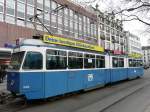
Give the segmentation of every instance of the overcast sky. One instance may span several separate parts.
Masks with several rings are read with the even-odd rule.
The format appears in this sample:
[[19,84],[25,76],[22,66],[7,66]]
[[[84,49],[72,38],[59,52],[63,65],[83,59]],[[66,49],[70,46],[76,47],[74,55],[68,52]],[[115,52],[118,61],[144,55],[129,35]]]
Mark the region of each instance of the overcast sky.
[[[145,32],[145,26],[141,23],[137,21],[128,21],[130,22],[126,22],[122,23],[124,24],[124,29],[127,31],[129,31],[134,34],[140,37],[142,46],[148,45],[147,44],[147,39],[150,38],[150,36],[146,35],[145,36],[144,30]],[[97,0],[97,2],[99,5],[99,9],[103,12],[109,9],[110,10],[112,10],[108,8],[111,7],[117,7],[118,5],[120,5],[118,6],[123,5],[120,1],[122,0]],[[86,2],[91,1],[93,0],[73,0],[75,1]],[[96,2],[93,4],[91,5],[95,6]],[[101,1],[105,1],[106,2],[101,2]]]

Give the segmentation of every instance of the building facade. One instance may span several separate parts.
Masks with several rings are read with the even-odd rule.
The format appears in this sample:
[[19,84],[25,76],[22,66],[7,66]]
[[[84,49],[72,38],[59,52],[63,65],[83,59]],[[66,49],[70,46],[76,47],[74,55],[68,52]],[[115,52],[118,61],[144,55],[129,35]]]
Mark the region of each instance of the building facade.
[[147,45],[150,46],[150,39],[147,40]]
[[137,54],[138,55],[142,55],[143,54],[141,45],[140,38],[137,36],[127,31],[126,33],[127,39],[127,48],[128,54],[132,55]]
[[[35,32],[33,25],[30,21],[29,18],[36,14],[38,14],[44,11],[43,15],[39,16],[40,19],[49,30],[54,34],[62,36],[62,37],[71,38],[87,42],[93,44],[97,44],[98,33],[96,15],[93,14],[87,11],[82,7],[71,2],[66,0],[1,0],[0,3],[0,19],[1,23],[0,27],[2,35],[0,35],[0,45],[2,46],[4,42],[12,42],[16,39],[14,38],[27,37],[31,37]],[[46,31],[37,20],[36,24],[35,25],[36,29],[43,32]],[[57,8],[57,7],[64,6],[67,6],[56,12],[52,11]],[[49,12],[48,15],[46,12]]]
[[[120,21],[109,15],[101,12],[96,8],[90,7],[84,7],[78,4],[68,0],[1,0],[0,3],[0,46],[4,46],[5,43],[14,43],[17,38],[32,38],[32,36],[38,33],[43,33],[47,32],[38,21],[35,21],[35,29],[32,23],[29,19],[31,17],[36,14],[44,13],[38,17],[40,18],[40,19],[49,30],[54,35],[66,38],[70,38],[76,40],[81,41],[92,44],[97,45],[104,47],[104,49],[112,51],[116,51],[120,53],[124,53],[128,51],[126,50],[127,46],[127,39],[122,27],[122,23]],[[62,6],[64,6],[64,8],[60,8],[60,10],[56,11],[52,11]]]
[[143,57],[143,61],[144,65],[150,65],[150,46],[144,46],[142,47]]

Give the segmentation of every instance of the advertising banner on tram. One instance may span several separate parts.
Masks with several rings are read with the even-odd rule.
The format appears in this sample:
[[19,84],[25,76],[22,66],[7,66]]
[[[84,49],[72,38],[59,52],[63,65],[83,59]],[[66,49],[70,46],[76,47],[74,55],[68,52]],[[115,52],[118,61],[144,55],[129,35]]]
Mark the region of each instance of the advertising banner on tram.
[[92,50],[97,51],[104,52],[104,48],[99,46],[94,45],[86,43],[73,40],[65,38],[55,36],[49,35],[44,35],[43,40],[45,43],[49,43],[61,45],[73,47],[79,48]]

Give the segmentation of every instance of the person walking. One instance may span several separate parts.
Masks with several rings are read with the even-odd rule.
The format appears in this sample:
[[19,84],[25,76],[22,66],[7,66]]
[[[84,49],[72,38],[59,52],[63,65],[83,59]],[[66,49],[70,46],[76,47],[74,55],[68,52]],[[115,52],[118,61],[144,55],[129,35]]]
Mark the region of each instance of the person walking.
[[1,66],[0,73],[0,83],[3,83],[4,79],[6,75],[6,66]]

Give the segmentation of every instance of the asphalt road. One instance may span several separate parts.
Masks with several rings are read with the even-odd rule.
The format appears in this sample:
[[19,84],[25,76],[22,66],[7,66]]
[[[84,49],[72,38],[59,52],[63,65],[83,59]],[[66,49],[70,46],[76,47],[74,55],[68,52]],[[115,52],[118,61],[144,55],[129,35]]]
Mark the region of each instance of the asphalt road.
[[[150,112],[150,86],[147,86],[143,88],[139,91],[128,97],[112,106],[102,112]],[[147,70],[145,76],[146,77],[150,77],[150,70]]]
[[[93,104],[104,100],[104,102],[106,98],[110,96],[116,95],[116,93],[124,91],[129,91],[128,88],[130,89],[132,87],[134,88],[135,86],[140,85],[146,82],[150,82],[150,70],[147,70],[145,73],[144,77],[140,79],[130,81],[126,81],[116,84],[112,86],[108,86],[104,88],[98,89],[88,92],[77,94],[69,96],[66,96],[62,98],[58,98],[57,100],[51,101],[47,101],[43,103],[39,102],[29,104],[29,107],[19,111],[20,112],[80,112],[80,109],[84,108],[89,107]],[[150,87],[148,86],[134,94],[128,97],[119,103],[117,103],[111,107],[103,111],[106,112],[142,112],[141,110],[147,109],[145,108],[150,108],[149,106],[150,102]],[[146,110],[145,112],[147,112]]]

